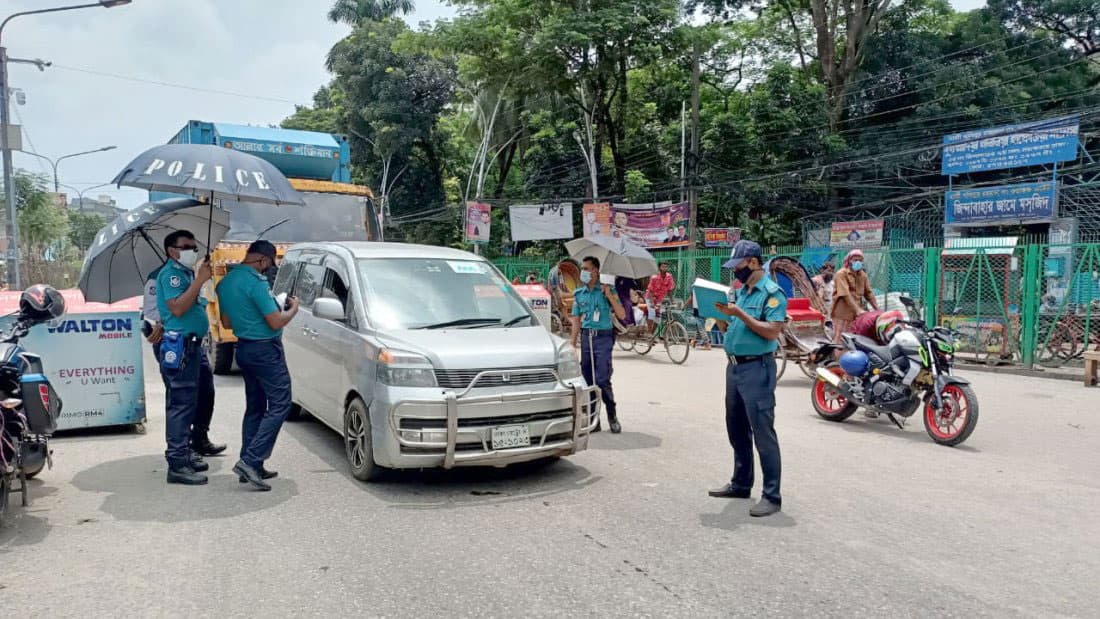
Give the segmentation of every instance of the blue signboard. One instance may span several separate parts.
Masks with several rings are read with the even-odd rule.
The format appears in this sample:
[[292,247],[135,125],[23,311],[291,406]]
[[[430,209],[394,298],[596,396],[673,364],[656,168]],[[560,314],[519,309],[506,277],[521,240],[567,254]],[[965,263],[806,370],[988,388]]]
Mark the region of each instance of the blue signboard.
[[1079,117],[1064,117],[947,135],[943,137],[942,174],[947,175],[1038,165],[1075,159],[1078,143]]
[[1057,184],[1052,181],[949,191],[945,194],[945,223],[957,225],[1036,221],[1042,221],[1054,218],[1057,198]]
[[[57,429],[64,430],[78,428],[135,424],[144,422],[146,418],[140,313],[131,311],[118,312],[66,314],[56,321],[34,327],[20,343],[26,350],[41,356],[46,374],[63,403]],[[4,329],[10,327],[10,318],[2,321]]]

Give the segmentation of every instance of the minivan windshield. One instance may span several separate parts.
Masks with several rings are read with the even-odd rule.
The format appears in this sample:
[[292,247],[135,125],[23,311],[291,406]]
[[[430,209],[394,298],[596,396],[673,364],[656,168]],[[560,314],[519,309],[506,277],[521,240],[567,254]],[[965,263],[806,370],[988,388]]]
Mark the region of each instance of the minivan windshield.
[[528,306],[493,268],[485,262],[470,260],[450,260],[419,258],[383,258],[379,259],[362,259],[358,261],[368,313],[371,321],[380,328],[397,329],[431,329],[454,328],[470,329],[527,326],[534,324]]

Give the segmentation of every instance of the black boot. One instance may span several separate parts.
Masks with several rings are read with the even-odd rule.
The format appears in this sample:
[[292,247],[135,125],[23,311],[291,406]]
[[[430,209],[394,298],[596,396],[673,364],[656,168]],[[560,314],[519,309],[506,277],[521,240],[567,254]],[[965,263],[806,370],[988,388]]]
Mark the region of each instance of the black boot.
[[191,468],[196,472],[202,473],[209,470],[209,464],[204,461],[203,457],[196,452],[192,452],[191,461]]
[[237,474],[240,480],[250,483],[253,488],[262,491],[271,491],[271,486],[264,481],[259,471],[258,471],[243,461],[238,461],[232,471]]
[[610,431],[614,434],[621,433],[622,429],[616,414],[609,414],[609,421]]
[[216,444],[211,442],[208,437],[201,437],[192,440],[192,450],[202,456],[213,456],[218,455],[225,451],[228,445],[224,444]]
[[207,484],[208,480],[207,476],[198,473],[190,466],[171,469],[167,472],[167,483],[171,484],[194,485],[203,485]]

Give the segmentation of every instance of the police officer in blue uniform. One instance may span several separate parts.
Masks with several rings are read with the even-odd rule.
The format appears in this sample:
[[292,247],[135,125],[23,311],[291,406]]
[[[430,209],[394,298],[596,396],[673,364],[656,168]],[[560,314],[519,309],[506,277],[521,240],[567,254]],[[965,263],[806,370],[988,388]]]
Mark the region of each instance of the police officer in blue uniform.
[[166,457],[169,469],[167,475],[168,483],[202,485],[207,483],[207,477],[201,474],[209,465],[194,458],[192,450],[200,455],[215,455],[225,450],[226,446],[211,443],[208,435],[214,404],[214,388],[212,372],[202,346],[203,339],[209,330],[205,299],[201,295],[202,285],[211,278],[211,268],[207,260],[197,270],[193,270],[199,261],[198,245],[192,232],[182,230],[171,233],[165,238],[164,246],[168,260],[156,276],[156,305],[166,338],[180,342],[178,351],[167,354],[163,341],[159,360],[162,377],[166,384]]
[[244,379],[246,396],[246,407],[242,428],[242,444],[239,461],[233,468],[241,483],[249,483],[257,490],[266,491],[272,488],[265,480],[276,477],[278,473],[264,469],[264,463],[271,455],[280,430],[291,410],[291,384],[281,337],[283,329],[298,312],[298,299],[289,297],[285,308],[280,308],[272,294],[265,272],[276,264],[276,247],[267,240],[257,240],[248,247],[244,261],[234,267],[218,285],[216,290],[222,313],[222,326],[232,329],[237,339],[236,358]]
[[[612,320],[612,313],[621,321],[625,319],[626,314],[613,287],[600,283],[600,261],[594,257],[587,257],[582,261],[581,281],[584,285],[574,291],[574,304],[572,310],[572,345],[576,349],[579,335],[581,344],[581,361],[582,373],[587,384],[599,386],[612,434],[621,432],[611,383],[613,350],[615,338]],[[598,419],[595,431],[601,430]]]
[[774,355],[786,317],[787,298],[781,288],[764,273],[760,245],[748,240],[741,240],[734,246],[730,259],[722,267],[733,269],[733,275],[741,284],[734,300],[728,304],[716,303],[717,310],[731,318],[724,340],[725,352],[728,358],[725,401],[727,433],[735,456],[731,483],[709,492],[710,496],[724,498],[749,498],[754,479],[753,458],[753,442],[759,455],[764,480],[761,500],[749,510],[753,517],[769,516],[781,510],[780,480],[781,472],[780,450],[774,424],[775,410],[776,366]]

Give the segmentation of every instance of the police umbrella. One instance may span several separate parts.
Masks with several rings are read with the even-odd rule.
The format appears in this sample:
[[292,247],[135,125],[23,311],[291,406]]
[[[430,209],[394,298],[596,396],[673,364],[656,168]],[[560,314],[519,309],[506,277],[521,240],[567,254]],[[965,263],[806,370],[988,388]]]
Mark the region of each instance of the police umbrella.
[[[270,163],[258,157],[230,148],[206,144],[168,144],[149,149],[130,162],[111,182],[119,186],[128,186],[155,191],[188,195],[209,200],[211,210],[216,201],[223,207],[233,208],[225,202],[247,202],[277,205],[305,205],[304,199],[290,184],[284,175]],[[214,246],[208,230],[207,247]]]
[[144,283],[151,272],[162,265],[166,259],[163,240],[171,233],[180,230],[195,232],[207,227],[209,238],[205,247],[198,241],[201,250],[220,242],[229,230],[229,213],[221,208],[213,208],[202,202],[187,198],[176,198],[145,204],[119,216],[99,231],[84,260],[79,282],[79,287],[88,302],[112,303],[143,294]]
[[638,279],[658,274],[656,259],[645,249],[620,237],[616,238],[604,235],[589,236],[568,241],[565,246],[570,256],[579,262],[588,257],[597,258],[601,264],[600,273],[633,279]]

